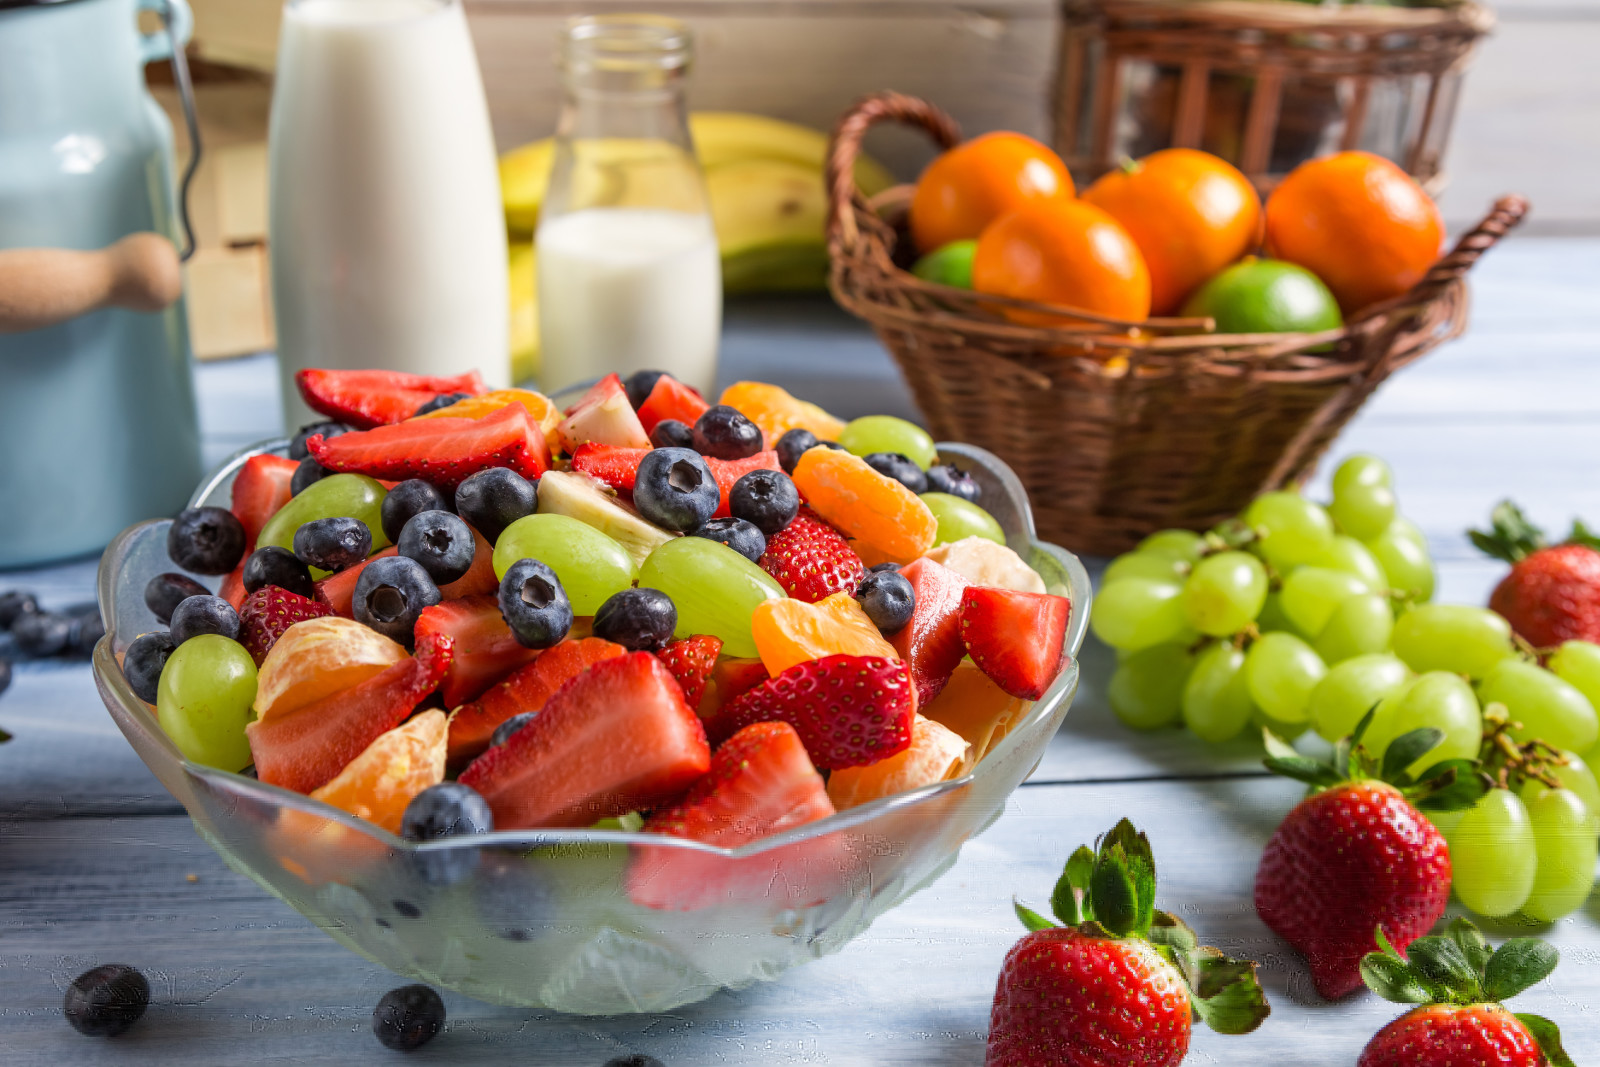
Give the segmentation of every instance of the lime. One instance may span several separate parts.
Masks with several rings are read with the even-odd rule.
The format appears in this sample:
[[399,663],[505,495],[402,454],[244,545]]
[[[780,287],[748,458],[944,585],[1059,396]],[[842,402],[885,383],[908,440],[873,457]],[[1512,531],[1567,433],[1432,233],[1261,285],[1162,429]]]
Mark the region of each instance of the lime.
[[919,258],[912,266],[911,272],[916,276],[930,282],[958,288],[971,289],[973,261],[978,242],[973,239],[963,239],[950,242]]
[[1223,334],[1318,332],[1343,325],[1337,301],[1324,283],[1308,270],[1284,261],[1248,257],[1216,274],[1188,299],[1181,312],[1186,316],[1210,316],[1215,320],[1217,331]]

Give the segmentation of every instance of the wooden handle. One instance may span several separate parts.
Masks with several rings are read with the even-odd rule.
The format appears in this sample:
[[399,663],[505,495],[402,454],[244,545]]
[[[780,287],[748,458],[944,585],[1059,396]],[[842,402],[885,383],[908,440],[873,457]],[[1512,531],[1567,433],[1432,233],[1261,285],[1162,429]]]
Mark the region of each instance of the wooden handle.
[[923,129],[943,151],[953,147],[961,141],[960,127],[949,115],[924,100],[886,90],[861,98],[840,119],[833,131],[825,162],[825,186],[829,197],[828,232],[831,244],[837,241],[848,247],[858,239],[858,229],[850,209],[856,197],[854,166],[867,131],[878,122],[891,121]]
[[17,249],[0,251],[0,334],[45,328],[107,306],[147,312],[163,310],[177,300],[183,290],[178,252],[170,240],[153,232],[135,233],[95,252],[58,249]]

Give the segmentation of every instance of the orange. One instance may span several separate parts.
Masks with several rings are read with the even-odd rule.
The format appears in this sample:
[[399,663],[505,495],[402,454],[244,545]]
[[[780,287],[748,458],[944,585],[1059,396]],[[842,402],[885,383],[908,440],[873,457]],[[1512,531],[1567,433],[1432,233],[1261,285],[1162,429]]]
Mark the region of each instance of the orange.
[[1405,292],[1417,283],[1439,256],[1445,228],[1437,205],[1415,181],[1395,164],[1367,152],[1349,151],[1304,163],[1291,172],[1269,196],[1266,206],[1266,241],[1269,254],[1312,270],[1331,289],[1346,315]]
[[278,716],[360,683],[406,658],[407,653],[400,644],[353,620],[338,615],[298,622],[283,632],[260,666],[254,707],[259,721]]
[[[1077,200],[1032,204],[996,220],[980,237],[973,267],[973,288],[977,291],[1084,310],[1119,319],[1141,321],[1149,316],[1151,303],[1151,275],[1139,249],[1125,229],[1102,208]],[[1004,308],[1006,316],[1020,323],[1052,327],[1071,326],[1072,319]]]
[[832,771],[827,784],[828,796],[837,811],[858,806],[877,799],[940,782],[956,776],[965,770],[970,746],[966,740],[942,725],[918,715],[913,724],[911,745],[896,755],[869,765]]
[[493,391],[461,400],[451,405],[425,414],[420,418],[441,417],[481,418],[513,403],[520,403],[528,410],[534,421],[539,423],[546,437],[555,448],[556,439],[555,430],[564,417],[562,412],[547,396],[532,390],[513,388]]
[[1139,249],[1150,272],[1151,315],[1172,315],[1198,286],[1250,250],[1257,241],[1261,217],[1260,199],[1247,178],[1235,167],[1208,152],[1171,147],[1103,175],[1083,193],[1082,200],[1103,209],[1122,225]]
[[900,482],[880,474],[859,457],[834,449],[814,448],[801,455],[792,477],[805,502],[819,515],[882,559],[905,563],[920,556],[933,546],[938,524],[931,510],[918,496]]
[[752,613],[751,622],[752,636],[763,664],[773,678],[796,664],[834,655],[877,656],[893,660],[900,659],[899,654],[872,623],[858,602],[847,592],[833,594],[814,604],[790,598],[774,599],[760,603]]
[[379,736],[334,779],[312,792],[311,796],[398,834],[405,808],[418,793],[444,779],[448,725],[446,714],[434,708],[418,715],[402,725]]
[[757,424],[772,442],[790,429],[805,428],[821,440],[836,440],[846,424],[817,405],[796,398],[780,387],[766,383],[742,381],[729,386],[722,394],[717,403],[733,407]]
[[1064,163],[1050,148],[1031,138],[1015,132],[1002,131],[986,134],[966,142],[940,155],[926,168],[917,183],[910,208],[910,229],[918,250],[928,254],[954,240],[977,238],[992,221],[1022,206],[1039,201],[1070,200],[1074,195],[1071,177]]
[[963,660],[935,699],[921,710],[928,718],[949,728],[973,746],[969,759],[975,763],[1005,736],[1020,711],[1027,706],[1029,702],[1008,695],[969,660]]

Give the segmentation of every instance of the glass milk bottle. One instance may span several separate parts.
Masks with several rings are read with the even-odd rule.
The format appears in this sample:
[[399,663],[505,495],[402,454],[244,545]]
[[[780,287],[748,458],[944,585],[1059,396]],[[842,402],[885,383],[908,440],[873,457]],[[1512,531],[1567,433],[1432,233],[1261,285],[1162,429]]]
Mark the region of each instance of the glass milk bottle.
[[711,396],[714,389],[721,314],[720,260],[703,180],[687,129],[684,89],[690,51],[688,27],[674,19],[645,15],[580,17],[570,21],[562,50],[564,93],[551,177],[536,236],[542,386],[550,392],[614,371],[624,376],[641,369],[662,369]]
[[293,384],[293,371],[304,367],[381,368],[443,377],[478,369],[492,388],[509,384],[509,302],[507,248],[495,150],[482,81],[460,0],[289,0],[284,9],[269,135],[272,280],[287,425],[293,427],[311,419]]

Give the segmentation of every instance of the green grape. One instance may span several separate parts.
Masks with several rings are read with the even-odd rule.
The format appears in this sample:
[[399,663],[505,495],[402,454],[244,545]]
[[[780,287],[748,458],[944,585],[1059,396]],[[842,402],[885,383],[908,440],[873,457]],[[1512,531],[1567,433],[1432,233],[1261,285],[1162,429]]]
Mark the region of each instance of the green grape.
[[1453,887],[1459,899],[1469,910],[1489,918],[1512,914],[1523,906],[1532,890],[1537,870],[1537,846],[1526,806],[1518,796],[1504,789],[1491,789],[1460,817],[1454,828],[1446,834],[1453,868]]
[[1392,486],[1392,475],[1387,463],[1379,457],[1368,454],[1355,454],[1343,460],[1332,476],[1332,490],[1335,495],[1358,486]]
[[1327,668],[1313,650],[1298,637],[1285,633],[1268,633],[1252,643],[1246,656],[1244,671],[1250,696],[1255,705],[1269,718],[1280,724],[1298,724],[1302,732],[1308,719],[1308,704],[1311,693],[1326,674]]
[[1521,909],[1525,915],[1539,922],[1553,922],[1577,910],[1587,899],[1594,885],[1596,864],[1600,854],[1600,839],[1596,838],[1591,810],[1584,800],[1572,790],[1542,788],[1526,805],[1537,851],[1537,870],[1531,890]]
[[1411,542],[1426,552],[1428,548],[1428,543],[1426,535],[1413,521],[1403,516],[1397,516],[1388,532],[1395,536]]
[[251,656],[241,644],[214,633],[190,638],[175,649],[164,666],[159,680],[157,708],[160,726],[188,760],[230,772],[240,771],[253,761],[244,726],[253,718],[252,706],[257,694],[257,668]]
[[1101,588],[1123,578],[1137,577],[1166,582],[1171,581],[1183,582],[1192,568],[1189,563],[1179,558],[1152,552],[1136,551],[1118,557],[1109,564],[1101,578]]
[[1384,698],[1405,688],[1412,677],[1410,669],[1395,656],[1384,654],[1371,654],[1348,659],[1332,667],[1312,692],[1307,707],[1311,723],[1321,737],[1333,743],[1351,734],[1360,719]]
[[1404,529],[1396,529],[1407,520],[1396,519],[1389,528],[1377,537],[1364,543],[1383,568],[1390,588],[1424,602],[1430,599],[1434,591],[1435,577],[1431,561],[1425,544]]
[[673,601],[679,614],[676,636],[683,638],[699,634],[711,634],[723,640],[723,654],[734,657],[754,657],[759,655],[751,633],[751,615],[759,603],[786,596],[781,586],[751,561],[724,545],[703,537],[683,537],[664,543],[653,551],[639,571],[639,584],[665,592]]
[[[364,475],[341,473],[327,476],[304,489],[281,507],[262,529],[255,547],[274,545],[293,551],[294,534],[302,524],[323,518],[352,517],[366,525],[371,533],[373,552],[391,544],[382,529],[381,506],[388,493],[379,481]],[[315,576],[320,577],[327,572],[314,571]]]
[[1136,546],[1135,552],[1169,556],[1192,564],[1198,561],[1204,547],[1203,536],[1192,531],[1180,529],[1167,529],[1149,535]]
[[1309,563],[1328,550],[1334,535],[1333,525],[1326,512],[1319,506],[1296,493],[1288,492],[1270,492],[1257,497],[1243,514],[1244,522],[1257,531],[1260,536],[1257,546],[1264,558],[1280,572],[1287,572],[1290,568]]
[[1268,581],[1265,569],[1259,560],[1245,552],[1227,551],[1206,557],[1196,564],[1183,590],[1183,607],[1189,623],[1202,633],[1212,636],[1229,636],[1241,630],[1256,618],[1262,607],[1268,590]]
[[571,602],[575,616],[591,616],[610,596],[633,585],[636,575],[634,560],[621,544],[592,526],[566,515],[550,513],[524,516],[505,528],[496,542],[492,562],[497,577],[502,578],[514,563],[523,558],[536,559],[554,570]]
[[1357,656],[1386,651],[1390,646],[1394,622],[1392,607],[1386,597],[1373,593],[1346,598],[1334,611],[1312,645],[1327,664],[1334,664]]
[[854,455],[864,456],[879,452],[897,453],[905,456],[927,471],[938,459],[934,440],[925,430],[906,420],[886,415],[872,415],[855,419],[846,425],[837,438],[839,444]]
[[1329,514],[1341,531],[1361,540],[1374,538],[1383,533],[1395,518],[1397,507],[1395,495],[1387,485],[1356,485],[1335,493],[1328,509]]
[[1119,664],[1108,685],[1107,694],[1111,708],[1123,723],[1135,729],[1149,730],[1177,724],[1181,721],[1183,691],[1195,659],[1182,644],[1162,644],[1135,652]]
[[1345,535],[1336,535],[1328,550],[1311,565],[1351,574],[1364,582],[1372,592],[1381,592],[1387,589],[1389,584],[1388,577],[1372,552],[1360,541]]
[[1515,658],[1508,658],[1496,664],[1479,685],[1479,698],[1485,706],[1496,701],[1505,705],[1510,719],[1522,726],[1511,733],[1519,740],[1540,739],[1557,748],[1586,753],[1600,735],[1600,721],[1592,704],[1578,689],[1548,670]]
[[1596,708],[1600,710],[1600,646],[1586,641],[1572,640],[1562,644],[1548,660],[1548,668],[1583,693]]
[[1108,646],[1132,651],[1177,640],[1187,628],[1181,597],[1182,586],[1175,582],[1159,582],[1141,578],[1126,578],[1104,588],[1093,602],[1090,623],[1095,635]]
[[1395,623],[1392,640],[1394,652],[1417,672],[1444,670],[1478,679],[1484,678],[1497,663],[1514,654],[1507,622],[1492,611],[1467,605],[1421,604],[1403,613]]
[[974,536],[983,537],[1002,545],[1006,544],[1004,532],[992,515],[976,504],[951,494],[929,492],[920,494],[920,498],[938,521],[935,545],[957,541]]
[[1182,694],[1182,714],[1185,725],[1202,740],[1218,744],[1236,737],[1250,721],[1253,705],[1244,673],[1245,653],[1222,640],[1202,651],[1196,659]]
[[1281,591],[1270,591],[1266,597],[1256,620],[1257,629],[1261,632],[1289,632],[1305,638],[1282,608]]
[[1469,685],[1459,676],[1442,671],[1433,671],[1421,675],[1403,689],[1392,692],[1380,702],[1362,741],[1369,752],[1380,758],[1394,739],[1413,730],[1430,726],[1445,734],[1440,744],[1406,768],[1414,775],[1444,760],[1476,758],[1480,749],[1483,727],[1478,701]]
[[1303,566],[1295,569],[1284,579],[1280,594],[1283,611],[1300,632],[1314,635],[1320,633],[1337,607],[1347,599],[1372,592],[1370,588],[1358,578],[1346,572],[1313,566]]
[[[1563,764],[1554,764],[1548,769],[1562,787],[1575,793],[1586,805],[1596,834],[1600,836],[1600,783],[1587,763],[1578,754],[1562,750],[1559,755],[1567,761]],[[1525,802],[1530,803],[1535,796],[1549,787],[1535,779],[1528,779],[1519,792]]]

